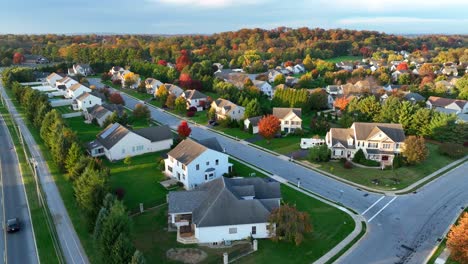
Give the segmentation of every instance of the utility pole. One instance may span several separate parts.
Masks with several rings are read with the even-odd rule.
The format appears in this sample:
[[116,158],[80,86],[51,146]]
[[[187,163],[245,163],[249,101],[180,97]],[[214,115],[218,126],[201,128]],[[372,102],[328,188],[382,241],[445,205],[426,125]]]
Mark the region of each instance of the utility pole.
[[42,207],[42,202],[40,192],[38,178],[37,166],[38,164],[34,157],[30,158],[31,163],[33,167],[35,183],[36,185],[36,190],[38,198],[39,206]]

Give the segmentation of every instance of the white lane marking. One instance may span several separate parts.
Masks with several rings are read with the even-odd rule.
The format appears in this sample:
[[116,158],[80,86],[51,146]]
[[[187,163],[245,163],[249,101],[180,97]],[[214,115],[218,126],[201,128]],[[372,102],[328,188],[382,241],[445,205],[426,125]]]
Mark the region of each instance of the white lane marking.
[[369,207],[360,215],[363,215],[367,212],[372,208],[383,199],[387,196],[383,196],[380,198]]
[[396,196],[391,200],[383,207],[375,214],[368,220],[369,223],[379,214],[388,206],[398,197]]

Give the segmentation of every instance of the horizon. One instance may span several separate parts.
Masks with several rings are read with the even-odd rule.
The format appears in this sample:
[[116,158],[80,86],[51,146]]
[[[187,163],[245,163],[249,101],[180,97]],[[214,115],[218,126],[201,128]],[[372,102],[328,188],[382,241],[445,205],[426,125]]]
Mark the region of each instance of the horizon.
[[303,0],[290,4],[275,0],[270,1],[264,0],[194,0],[136,0],[130,3],[122,0],[105,0],[97,2],[90,0],[83,0],[79,3],[69,3],[65,5],[57,0],[46,0],[39,2],[31,0],[19,0],[0,10],[0,34],[16,34],[41,35],[45,34],[70,35],[96,34],[161,35],[207,35],[225,32],[237,31],[244,28],[259,28],[267,30],[279,27],[296,28],[306,27],[312,28],[360,30],[374,31],[397,35],[468,35],[468,20],[464,11],[468,9],[468,1],[458,0],[450,0],[441,5],[434,0],[416,0],[409,2],[402,0],[395,0],[390,3],[384,0],[358,0],[351,3],[344,0],[319,0],[311,2]]

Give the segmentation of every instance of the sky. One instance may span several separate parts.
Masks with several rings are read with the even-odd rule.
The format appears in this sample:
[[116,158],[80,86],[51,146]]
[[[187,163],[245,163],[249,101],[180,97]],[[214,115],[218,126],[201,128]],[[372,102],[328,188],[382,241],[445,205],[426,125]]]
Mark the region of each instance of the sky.
[[46,33],[67,34],[98,33],[159,34],[207,34],[237,30],[243,28],[257,28],[270,29],[282,26],[294,28],[305,27],[314,28],[318,27],[327,29],[336,28],[366,30],[373,30],[395,34],[426,34],[431,33],[454,34],[468,34],[468,0],[76,0],[72,1],[54,0],[0,0],[0,34],[42,34]]

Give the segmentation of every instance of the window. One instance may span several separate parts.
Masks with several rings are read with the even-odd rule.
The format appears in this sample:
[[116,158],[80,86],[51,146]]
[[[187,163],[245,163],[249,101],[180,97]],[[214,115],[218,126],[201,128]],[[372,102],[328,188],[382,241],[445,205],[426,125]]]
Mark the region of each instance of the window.
[[209,161],[208,162],[207,160],[206,165],[209,166]]
[[185,174],[182,174],[183,178],[184,181],[185,179]]
[[237,228],[229,228],[229,234],[236,234],[237,232]]
[[180,166],[180,164],[178,160],[177,162],[177,166]]
[[285,124],[289,124],[289,121],[284,121]]
[[199,166],[200,168],[199,164],[196,164],[196,170],[199,170]]
[[184,164],[182,164],[182,169],[185,170],[186,168]]
[[400,143],[396,143],[395,146],[396,149],[399,149],[400,147]]
[[167,168],[169,172],[172,172],[173,171],[171,166],[168,166]]
[[91,105],[91,101],[89,101],[90,106]]
[[219,165],[219,161],[220,160],[216,159],[215,164],[218,165]]
[[208,180],[208,176],[209,175],[205,174],[205,181]]
[[252,229],[251,234],[254,235],[256,234],[256,226],[252,226]]
[[383,149],[390,149],[390,144],[388,143],[384,143],[383,145]]
[[368,143],[368,148],[378,148],[378,143]]

